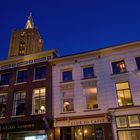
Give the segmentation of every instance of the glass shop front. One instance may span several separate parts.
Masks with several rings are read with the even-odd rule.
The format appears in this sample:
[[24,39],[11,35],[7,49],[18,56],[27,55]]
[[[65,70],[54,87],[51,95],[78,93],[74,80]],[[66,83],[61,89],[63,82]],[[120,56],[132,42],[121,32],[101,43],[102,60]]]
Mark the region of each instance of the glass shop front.
[[64,140],[105,140],[104,127],[100,125],[86,125],[82,126],[68,127],[65,127],[61,128],[60,133],[61,131],[61,138],[59,139]]
[[129,115],[117,116],[116,118],[116,122],[118,137],[119,140],[140,140],[140,114],[132,114],[134,115]]

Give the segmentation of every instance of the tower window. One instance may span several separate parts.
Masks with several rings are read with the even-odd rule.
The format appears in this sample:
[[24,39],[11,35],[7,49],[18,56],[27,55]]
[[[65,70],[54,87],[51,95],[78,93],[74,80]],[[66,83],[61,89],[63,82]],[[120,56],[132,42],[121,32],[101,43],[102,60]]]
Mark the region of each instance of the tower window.
[[20,41],[19,49],[19,53],[17,54],[21,55],[25,55],[25,42],[24,41]]

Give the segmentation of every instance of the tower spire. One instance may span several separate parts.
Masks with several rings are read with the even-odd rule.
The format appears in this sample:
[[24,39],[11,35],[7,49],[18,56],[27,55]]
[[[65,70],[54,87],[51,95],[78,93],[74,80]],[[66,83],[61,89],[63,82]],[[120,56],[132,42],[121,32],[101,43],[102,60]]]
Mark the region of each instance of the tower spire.
[[32,15],[31,11],[30,14],[27,20],[25,27],[25,29],[33,29],[34,28],[34,24],[32,16]]

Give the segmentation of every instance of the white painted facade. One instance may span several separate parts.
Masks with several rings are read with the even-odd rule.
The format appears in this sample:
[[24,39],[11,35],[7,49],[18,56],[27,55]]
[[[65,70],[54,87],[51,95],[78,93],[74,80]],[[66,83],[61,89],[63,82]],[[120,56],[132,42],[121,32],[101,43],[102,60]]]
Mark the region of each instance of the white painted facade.
[[[54,123],[54,127],[62,127],[58,125],[64,124],[63,120],[62,122],[56,121],[58,117],[59,118],[67,118],[69,121],[69,117],[84,116],[102,114],[106,114],[110,112],[112,116],[112,126],[113,130],[114,140],[118,140],[117,133],[116,122],[114,117],[117,116],[135,114],[140,114],[140,70],[138,72],[135,58],[140,56],[140,42],[133,42],[135,43],[130,43],[109,48],[102,49],[90,52],[73,55],[60,58],[57,58],[53,60],[54,65],[53,68],[53,107]],[[121,82],[125,82],[128,81],[129,83],[132,96],[133,103],[132,107],[124,107],[119,108],[118,104],[118,100],[116,90],[115,83]],[[98,109],[86,110],[86,98],[83,92],[84,87],[93,86],[97,86],[98,92],[97,98],[98,96]],[[72,90],[74,94],[73,93],[74,101],[74,111],[65,113],[63,112],[63,108],[62,93],[69,90]],[[119,74],[113,74],[112,69],[112,62],[119,61],[124,59],[126,66],[127,72]],[[83,66],[93,66],[94,68],[95,78],[87,79],[83,79]],[[69,82],[62,82],[62,71],[72,69],[73,81]],[[140,127],[135,128],[140,130]],[[65,122],[66,126],[68,124]]]

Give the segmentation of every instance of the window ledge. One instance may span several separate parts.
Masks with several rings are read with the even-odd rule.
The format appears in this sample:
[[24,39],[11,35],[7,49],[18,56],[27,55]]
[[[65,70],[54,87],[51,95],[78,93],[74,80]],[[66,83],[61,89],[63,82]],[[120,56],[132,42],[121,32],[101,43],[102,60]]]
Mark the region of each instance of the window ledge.
[[140,77],[140,69],[136,69],[134,72],[136,75]]
[[111,76],[124,74],[128,73],[128,71],[126,71],[124,72],[116,73],[112,73]]
[[5,119],[7,117],[0,117],[0,119]]
[[10,85],[0,85],[0,87],[8,87]]
[[15,118],[24,117],[26,115],[19,115],[15,116],[11,116],[11,118]]
[[129,108],[130,107],[134,107],[133,103],[132,105],[119,106],[118,108],[121,109]]
[[41,79],[39,79],[35,80],[35,79],[31,82],[34,82],[43,81],[47,79],[45,78]]
[[93,79],[97,79],[97,77],[90,77],[88,78],[83,78],[80,80],[88,80]]
[[47,113],[45,112],[46,113],[35,114],[31,114],[31,116],[35,116],[44,115]]
[[85,109],[84,112],[96,111],[100,111],[102,109],[97,108],[95,109]]
[[61,84],[66,83],[74,82],[74,80],[65,80],[67,81],[62,81],[59,83],[63,83]]
[[28,82],[18,82],[20,83],[15,83],[14,85],[26,84]]
[[65,114],[76,113],[75,111],[69,111],[65,112],[61,112],[60,114]]

